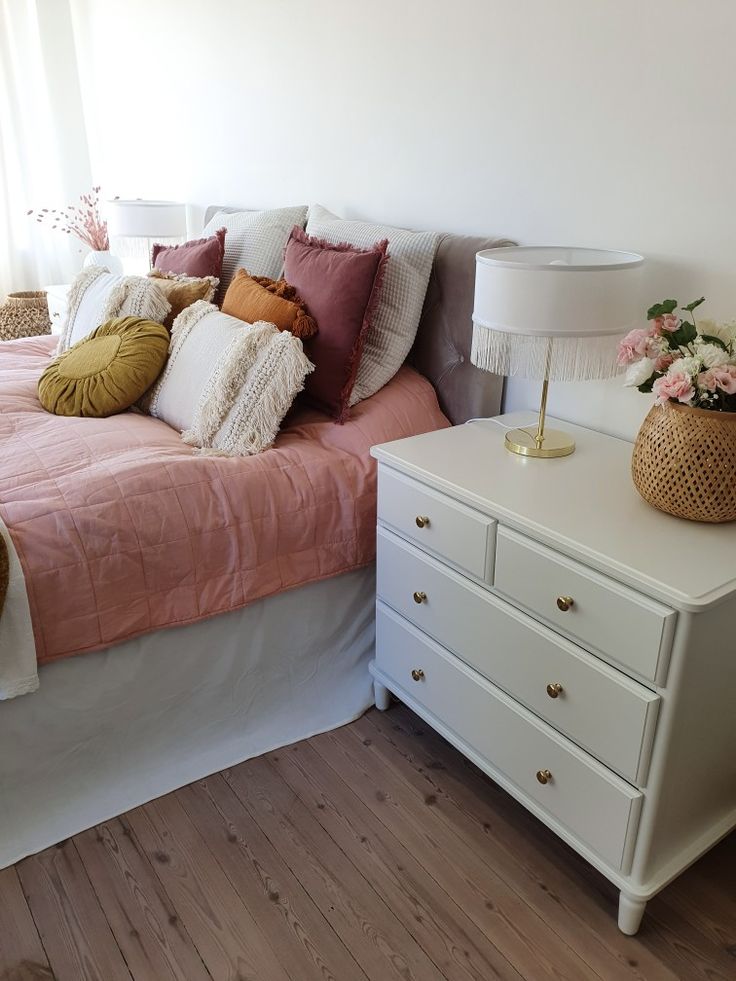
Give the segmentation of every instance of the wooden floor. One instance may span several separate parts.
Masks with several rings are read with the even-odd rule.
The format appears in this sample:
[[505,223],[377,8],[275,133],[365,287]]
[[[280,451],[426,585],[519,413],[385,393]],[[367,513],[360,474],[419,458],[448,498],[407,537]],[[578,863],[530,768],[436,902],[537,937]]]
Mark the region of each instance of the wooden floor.
[[649,981],[736,980],[736,835],[729,838],[650,903],[639,937],[626,938],[615,928],[616,890],[404,707],[397,705],[384,714],[374,711],[350,726],[274,752],[169,795],[0,872],[0,980],[115,981],[226,981],[442,981],[639,979]]

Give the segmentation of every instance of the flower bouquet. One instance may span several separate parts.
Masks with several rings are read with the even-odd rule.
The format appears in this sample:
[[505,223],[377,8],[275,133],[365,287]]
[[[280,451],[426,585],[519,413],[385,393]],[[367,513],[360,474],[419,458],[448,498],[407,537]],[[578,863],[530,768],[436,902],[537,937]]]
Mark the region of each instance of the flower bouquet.
[[37,210],[32,209],[27,212],[27,216],[33,216],[38,223],[50,225],[52,230],[57,230],[68,235],[72,235],[95,252],[109,252],[109,242],[107,222],[101,217],[99,196],[100,186],[94,186],[89,194],[82,195],[78,205],[71,205],[61,209],[52,209],[44,208]]
[[668,299],[654,305],[647,311],[648,327],[631,330],[619,345],[618,364],[628,367],[624,384],[655,395],[656,402],[644,421],[635,443],[632,465],[633,480],[642,497],[660,510],[693,520],[720,522],[736,519],[736,325],[695,318],[695,312],[705,300],[701,298],[679,308],[676,300]]
[[705,301],[703,297],[680,309],[686,316],[682,318],[675,313],[678,305],[676,300],[669,299],[650,307],[647,316],[650,327],[633,329],[620,343],[618,360],[620,365],[628,367],[625,384],[646,392],[654,392],[659,405],[671,400],[687,405],[715,411],[736,412],[736,324],[718,324],[711,320],[695,320],[694,311]]

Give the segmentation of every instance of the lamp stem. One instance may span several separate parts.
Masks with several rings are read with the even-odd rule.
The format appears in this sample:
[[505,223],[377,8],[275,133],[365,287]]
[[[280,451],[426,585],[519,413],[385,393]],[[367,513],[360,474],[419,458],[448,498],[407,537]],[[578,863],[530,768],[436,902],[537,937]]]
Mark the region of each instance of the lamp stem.
[[544,441],[544,432],[549,380],[549,374],[551,361],[552,343],[552,338],[548,338],[545,363],[545,371],[540,404],[537,432],[535,436],[535,444],[537,449],[541,449]]
[[537,448],[541,449],[544,441],[544,432],[547,400],[549,380],[546,376],[543,382],[539,413],[537,432],[535,436],[535,443]]

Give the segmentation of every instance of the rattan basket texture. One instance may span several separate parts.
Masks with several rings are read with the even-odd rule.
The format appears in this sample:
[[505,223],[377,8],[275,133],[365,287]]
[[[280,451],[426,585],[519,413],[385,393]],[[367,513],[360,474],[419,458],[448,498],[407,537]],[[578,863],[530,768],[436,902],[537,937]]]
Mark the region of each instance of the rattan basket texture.
[[48,310],[47,295],[45,291],[12,292],[0,306],[0,340],[7,340],[51,333],[51,323]]
[[736,413],[705,410],[673,403],[652,407],[643,423],[635,444],[632,462],[632,475],[635,486],[645,500],[658,509],[689,520],[718,523],[736,520]]

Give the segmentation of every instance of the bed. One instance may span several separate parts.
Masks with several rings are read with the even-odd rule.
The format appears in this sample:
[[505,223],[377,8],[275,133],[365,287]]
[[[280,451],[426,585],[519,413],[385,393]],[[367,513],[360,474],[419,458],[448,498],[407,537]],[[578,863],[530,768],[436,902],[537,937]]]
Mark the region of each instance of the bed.
[[[0,353],[0,442],[8,456],[0,478],[0,514],[25,576],[27,604],[34,635],[40,682],[38,690],[0,704],[0,867],[189,782],[272,749],[349,722],[373,703],[368,665],[374,645],[374,568],[375,476],[369,445],[499,411],[502,382],[469,364],[474,252],[498,243],[486,239],[445,236],[440,241],[415,347],[406,366],[381,392],[357,406],[350,421],[340,428],[306,407],[295,410],[286,421],[273,450],[248,460],[196,459],[163,424],[149,418],[100,420],[80,434],[44,427],[33,398],[34,380],[48,351],[48,338],[9,343]],[[94,482],[105,469],[118,491],[114,514],[130,506],[130,487],[148,492],[145,523],[132,519],[126,535],[110,520],[110,480]],[[85,520],[117,543],[115,561],[89,553],[90,536],[77,534]],[[146,462],[152,444],[168,460],[168,486],[156,486]],[[48,542],[48,568],[30,558],[29,535]],[[269,531],[258,539],[251,530],[260,523]],[[200,605],[192,616],[192,590]],[[170,524],[173,509],[181,525]]]

